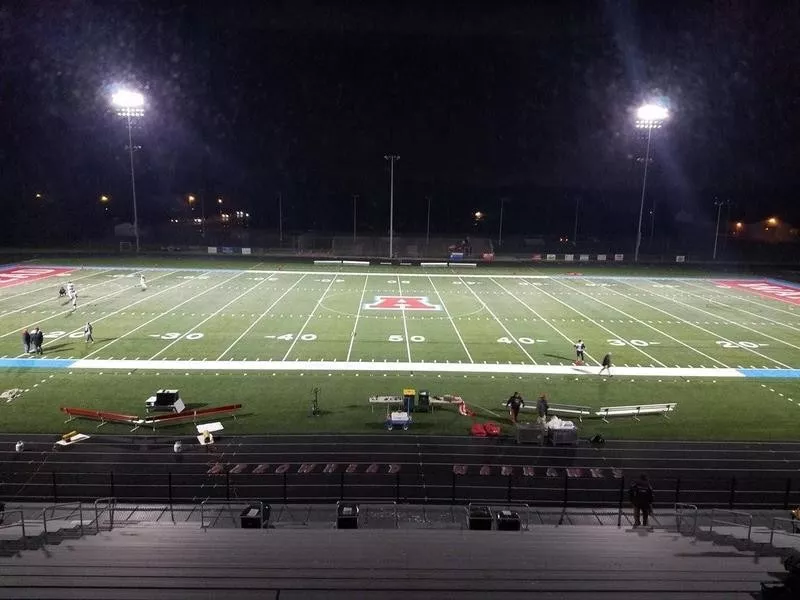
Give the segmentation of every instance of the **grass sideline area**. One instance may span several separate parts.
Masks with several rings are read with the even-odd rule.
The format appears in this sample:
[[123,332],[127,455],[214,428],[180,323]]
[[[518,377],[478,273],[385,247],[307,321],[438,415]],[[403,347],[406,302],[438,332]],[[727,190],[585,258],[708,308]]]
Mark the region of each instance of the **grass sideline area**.
[[[245,405],[241,418],[224,423],[231,433],[362,433],[382,430],[383,408],[369,408],[369,395],[398,395],[406,387],[462,396],[481,421],[494,420],[510,429],[502,403],[516,389],[534,405],[538,393],[548,393],[551,402],[600,406],[677,402],[679,407],[669,420],[659,416],[584,421],[580,434],[632,439],[800,440],[800,384],[789,376],[800,364],[800,305],[752,291],[730,274],[707,279],[683,272],[670,278],[644,269],[634,278],[612,266],[588,274],[535,268],[425,269],[418,267],[312,267],[302,264],[228,263],[156,261],[125,262],[63,263],[65,272],[0,288],[0,392],[16,387],[27,391],[11,402],[0,404],[0,430],[7,432],[61,432],[66,426],[59,405],[144,415],[144,400],[158,388],[179,388],[190,409],[236,402]],[[473,420],[450,407],[417,416],[409,433],[466,434]],[[21,330],[38,325],[45,331],[44,358],[64,360],[64,368],[22,368]],[[574,360],[573,342],[581,337],[587,344],[587,373],[560,374]],[[72,279],[80,296],[77,309],[56,296],[57,285]],[[621,373],[610,379],[595,374],[602,356],[610,350]],[[322,416],[310,417],[312,388],[319,387]],[[324,360],[324,367],[302,371],[287,370],[298,360],[305,365]],[[161,431],[166,435],[186,435],[194,429],[187,424]],[[83,324],[93,322],[95,343],[83,342]],[[100,432],[123,433],[129,428],[107,423]],[[769,379],[739,373],[748,369],[769,371]],[[183,364],[192,361],[191,370],[167,370],[166,364]],[[96,424],[77,421],[70,424],[89,432]],[[237,368],[243,361],[257,361],[258,369]],[[230,369],[213,369],[215,360],[232,364]],[[139,289],[139,273],[146,275],[147,291]],[[92,361],[103,361],[103,368],[92,368]],[[467,365],[469,373],[450,372]],[[164,370],[152,361],[166,361]]]

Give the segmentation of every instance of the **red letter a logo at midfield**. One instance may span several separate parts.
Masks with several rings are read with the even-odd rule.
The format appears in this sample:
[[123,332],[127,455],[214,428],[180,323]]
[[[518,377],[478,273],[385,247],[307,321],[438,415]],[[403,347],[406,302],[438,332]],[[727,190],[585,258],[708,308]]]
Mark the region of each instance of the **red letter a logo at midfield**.
[[425,296],[375,296],[375,303],[368,303],[363,306],[364,309],[393,310],[423,310],[428,311],[441,309],[440,305],[431,304]]

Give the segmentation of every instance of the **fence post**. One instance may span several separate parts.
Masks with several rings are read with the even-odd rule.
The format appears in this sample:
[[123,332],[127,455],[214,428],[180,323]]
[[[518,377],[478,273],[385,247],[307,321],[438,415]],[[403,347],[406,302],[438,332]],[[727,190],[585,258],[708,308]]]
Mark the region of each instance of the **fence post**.
[[226,500],[230,502],[230,472],[226,470]]
[[621,525],[623,510],[625,491],[625,481],[623,476],[620,480],[619,500],[618,507],[618,524],[617,522],[618,529]]
[[679,503],[681,484],[681,480],[679,476],[676,481],[675,494],[675,501],[674,499],[675,505]]
[[452,474],[451,499],[451,504],[455,505],[456,497],[456,483],[457,475],[454,471]]
[[113,498],[115,497],[115,485],[114,472],[110,470],[109,474],[110,478],[110,497]]
[[53,471],[51,472],[52,478],[52,492],[53,500],[54,502],[58,502],[57,486],[56,479],[56,473],[57,472]]
[[396,474],[395,490],[396,500],[397,503],[401,502],[400,501],[400,474],[398,471]]
[[791,477],[787,477],[786,482],[785,493],[783,507],[785,510],[789,510],[789,502],[791,490]]
[[340,501],[344,501],[344,487],[345,471],[341,471],[340,474]]
[[283,474],[283,503],[284,505],[288,503],[287,500],[287,474],[285,471]]
[[729,501],[729,509],[733,510],[735,502],[736,482],[736,477],[732,475],[731,481]]
[[170,470],[168,473],[168,498],[171,509],[172,508],[173,502],[172,481],[172,473]]
[[563,502],[563,509],[566,510],[568,503],[568,493],[569,489],[568,482],[568,474],[565,468],[564,473],[564,479]]

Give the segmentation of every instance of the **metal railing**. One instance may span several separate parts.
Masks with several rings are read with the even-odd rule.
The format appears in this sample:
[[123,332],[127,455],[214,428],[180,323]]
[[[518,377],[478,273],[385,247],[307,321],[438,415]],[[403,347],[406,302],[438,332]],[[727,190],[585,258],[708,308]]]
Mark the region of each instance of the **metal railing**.
[[[778,533],[792,537],[800,538],[800,521],[794,518],[778,517],[773,517],[770,526],[770,534],[769,541],[770,545],[773,545],[774,535]],[[776,526],[777,523],[789,523],[791,526],[791,530],[787,531]]]
[[108,515],[109,531],[113,530],[114,526],[114,520],[116,508],[116,499],[112,497],[106,497],[104,498],[99,498],[94,501],[94,510],[95,518],[94,520],[96,532],[99,532],[101,528],[101,518],[106,512]]
[[[713,528],[715,524],[732,526],[737,527],[747,527],[747,540],[751,540],[752,526],[752,515],[746,512],[714,508],[711,512],[711,520],[709,529],[709,533],[713,533]],[[741,517],[745,520],[745,523],[741,523],[735,520],[731,521],[730,520],[717,518],[718,514],[728,515],[732,515],[734,518]]]
[[227,510],[229,511],[236,510],[240,511],[236,516],[232,511],[230,514],[232,520],[235,524],[237,516],[241,518],[241,510],[250,506],[257,505],[259,509],[259,518],[260,528],[264,527],[265,520],[264,516],[265,512],[265,503],[260,500],[237,499],[236,501],[223,501],[207,498],[200,503],[200,526],[204,531],[213,526],[219,518],[219,513],[213,521],[206,523],[206,514],[212,507],[216,507],[220,508],[220,512]]
[[[3,512],[3,521],[0,525],[0,529],[9,529],[17,527],[21,527],[21,535],[24,540],[26,537],[26,523],[24,511],[20,509],[5,509]],[[19,520],[11,523],[7,522],[9,515],[14,515],[19,513]]]
[[681,533],[683,522],[686,518],[684,514],[689,513],[691,521],[691,531],[690,535],[695,535],[697,530],[698,516],[698,508],[695,504],[679,503],[675,503],[675,514],[677,531]]
[[72,502],[70,503],[66,503],[54,504],[43,509],[41,515],[44,533],[48,534],[47,521],[47,512],[50,511],[50,519],[54,521],[54,514],[57,509],[66,509],[70,508],[74,509],[63,519],[70,519],[75,513],[76,508],[79,516],[79,526],[81,535],[84,534],[83,509],[83,502]]

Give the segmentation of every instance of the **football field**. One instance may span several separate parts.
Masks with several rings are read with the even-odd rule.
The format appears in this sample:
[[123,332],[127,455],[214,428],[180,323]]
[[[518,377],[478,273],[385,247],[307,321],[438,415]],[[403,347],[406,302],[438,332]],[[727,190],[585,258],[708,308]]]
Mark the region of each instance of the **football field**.
[[[551,393],[551,402],[603,405],[679,401],[679,416],[688,403],[742,402],[737,393],[775,395],[776,411],[763,413],[784,421],[785,431],[793,431],[800,398],[800,290],[785,282],[760,279],[618,276],[614,275],[540,274],[534,269],[514,272],[500,268],[343,267],[322,269],[291,265],[256,264],[244,269],[204,269],[111,267],[65,267],[18,280],[0,280],[0,388],[28,390],[6,408],[3,428],[36,428],[23,418],[23,406],[55,412],[38,423],[58,423],[57,405],[129,408],[160,387],[193,388],[218,397],[202,399],[205,405],[240,398],[260,417],[240,426],[260,428],[273,406],[307,405],[312,387],[323,387],[323,398],[338,416],[325,425],[285,424],[284,431],[339,429],[348,411],[353,431],[371,419],[366,397],[376,394],[398,394],[403,387],[429,388],[434,395],[454,393],[485,409],[487,418],[503,419],[502,400],[518,387],[531,399],[537,392]],[[38,326],[45,332],[42,357],[23,353],[21,330]],[[58,285],[72,280],[78,293],[77,307],[57,294]],[[659,435],[652,423],[638,428],[626,424],[623,436]],[[575,365],[574,345],[579,338],[587,344],[585,366]],[[604,354],[611,353],[613,378],[597,376]],[[84,341],[85,322],[93,324],[94,343]],[[139,276],[144,273],[148,289],[140,289]]]

